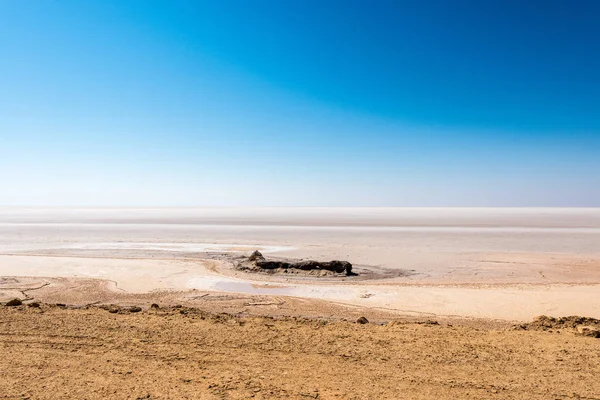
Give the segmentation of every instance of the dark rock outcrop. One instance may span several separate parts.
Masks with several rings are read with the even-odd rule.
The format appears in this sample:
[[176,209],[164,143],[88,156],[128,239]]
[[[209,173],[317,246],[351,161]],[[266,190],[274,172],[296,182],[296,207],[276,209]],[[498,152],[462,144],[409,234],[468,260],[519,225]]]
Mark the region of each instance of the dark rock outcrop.
[[256,266],[257,266],[263,269],[277,269],[279,268],[286,269],[291,267],[291,264],[287,262],[275,261],[270,261],[266,260],[262,259],[264,260],[259,260],[255,262]]
[[295,264],[295,268],[305,270],[322,269],[332,271],[338,273],[343,273],[350,274],[352,270],[352,266],[350,262],[334,260],[327,262],[307,261],[303,261]]
[[344,273],[350,276],[352,269],[352,264],[346,261],[335,260],[327,262],[321,262],[312,260],[293,263],[282,261],[265,260],[265,258],[254,261],[255,265],[260,268],[269,270],[278,269],[297,269],[305,271],[318,270],[325,270],[334,272],[339,274]]
[[21,300],[16,298],[9,301],[5,304],[8,307],[20,306],[23,304]]
[[357,319],[356,323],[361,324],[368,324],[369,322],[367,318],[363,316],[361,316],[361,317]]

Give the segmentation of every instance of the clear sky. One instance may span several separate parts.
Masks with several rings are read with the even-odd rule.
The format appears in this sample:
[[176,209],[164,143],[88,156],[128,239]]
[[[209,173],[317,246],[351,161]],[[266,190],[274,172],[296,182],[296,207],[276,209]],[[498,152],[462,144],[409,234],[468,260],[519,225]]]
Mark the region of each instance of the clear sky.
[[411,1],[295,0],[252,1],[0,0],[0,205],[171,206],[240,205],[301,206],[600,206],[600,1],[420,0]]

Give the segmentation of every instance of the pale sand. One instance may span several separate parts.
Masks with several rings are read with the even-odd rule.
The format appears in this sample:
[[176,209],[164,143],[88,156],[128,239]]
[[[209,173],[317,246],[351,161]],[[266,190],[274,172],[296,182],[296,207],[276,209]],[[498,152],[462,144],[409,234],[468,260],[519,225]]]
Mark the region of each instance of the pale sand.
[[[134,293],[165,289],[219,291],[319,299],[355,306],[390,310],[402,314],[423,314],[515,320],[528,320],[539,314],[600,316],[600,209],[206,209],[40,209],[0,208],[0,276],[63,277],[98,278],[115,281],[119,289]],[[342,278],[340,282],[299,280],[233,273],[202,261],[207,252],[247,252],[257,247],[267,254],[297,258],[342,259],[367,268],[410,271],[412,275],[377,281],[364,281]]]

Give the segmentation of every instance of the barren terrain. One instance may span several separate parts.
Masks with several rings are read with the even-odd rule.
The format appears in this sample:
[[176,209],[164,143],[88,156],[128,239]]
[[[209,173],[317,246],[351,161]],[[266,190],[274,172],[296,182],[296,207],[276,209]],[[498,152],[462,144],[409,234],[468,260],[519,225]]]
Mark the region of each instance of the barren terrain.
[[[600,209],[36,209],[0,208],[0,304],[19,298],[24,305],[12,307],[0,305],[0,399],[95,399],[340,398],[347,399],[398,398],[600,399],[600,340],[582,333],[597,331],[597,321],[574,318],[566,325],[545,318],[528,325],[537,315],[600,317]],[[303,261],[347,260],[357,275],[250,272],[234,267],[233,259],[260,251],[269,259]],[[369,323],[356,323],[363,316]]]
[[600,399],[600,340],[576,335],[572,329],[560,329],[533,331],[480,328],[442,324],[392,321],[382,325],[312,319],[256,317],[240,318],[224,314],[207,314],[196,309],[180,308],[152,309],[135,313],[98,308],[75,309],[43,305],[39,307],[0,307],[0,399],[203,399],[287,398],[294,399],[452,399],[461,398],[484,399]]

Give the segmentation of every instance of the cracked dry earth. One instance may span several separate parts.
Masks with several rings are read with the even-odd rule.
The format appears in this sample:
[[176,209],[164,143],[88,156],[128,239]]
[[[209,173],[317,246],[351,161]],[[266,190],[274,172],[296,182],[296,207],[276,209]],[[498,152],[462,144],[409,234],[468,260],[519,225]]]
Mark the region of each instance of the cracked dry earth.
[[42,304],[40,308],[0,306],[0,399],[244,399],[248,398],[333,399],[559,399],[600,399],[600,339],[577,336],[567,330],[530,331],[502,330],[396,321],[383,325],[320,321],[315,319],[254,317],[239,318],[224,314],[209,314],[193,308],[163,308],[133,313],[123,311],[115,313],[96,307],[73,309]]

